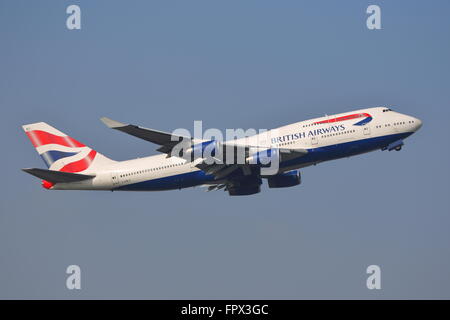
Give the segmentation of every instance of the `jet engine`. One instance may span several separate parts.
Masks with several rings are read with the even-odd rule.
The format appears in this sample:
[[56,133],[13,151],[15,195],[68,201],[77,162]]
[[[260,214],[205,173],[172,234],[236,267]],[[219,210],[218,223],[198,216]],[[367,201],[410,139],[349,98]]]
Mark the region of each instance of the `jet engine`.
[[215,140],[210,140],[212,141],[207,141],[196,144],[186,150],[183,156],[183,158],[192,160],[205,157],[206,156],[210,157],[214,157],[219,150],[219,142]]
[[274,175],[267,178],[268,182],[269,188],[277,188],[290,187],[298,185],[301,183],[301,174],[297,170],[293,170],[291,171],[285,172],[280,174]]
[[261,187],[262,181],[259,177],[253,176],[247,176],[237,180],[231,181],[227,188],[228,191],[230,196],[241,195],[249,195],[259,193],[261,190],[260,185]]

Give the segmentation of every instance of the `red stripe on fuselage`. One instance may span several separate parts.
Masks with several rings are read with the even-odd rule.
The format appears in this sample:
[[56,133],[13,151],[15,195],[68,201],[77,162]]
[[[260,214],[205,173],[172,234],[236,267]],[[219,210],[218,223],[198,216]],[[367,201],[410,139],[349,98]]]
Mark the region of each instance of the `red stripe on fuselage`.
[[371,115],[367,113],[358,113],[360,114],[355,114],[339,117],[331,119],[323,120],[324,121],[315,122],[315,124],[331,123],[355,119],[365,117],[371,117]]
[[79,172],[85,170],[89,167],[96,155],[96,151],[95,150],[91,150],[88,155],[84,158],[66,165],[59,170],[60,171],[75,173],[73,172]]
[[34,147],[37,147],[49,144],[56,144],[68,147],[84,147],[85,145],[72,138],[68,136],[58,136],[44,131],[38,130],[34,130],[26,132],[27,135],[31,141]]

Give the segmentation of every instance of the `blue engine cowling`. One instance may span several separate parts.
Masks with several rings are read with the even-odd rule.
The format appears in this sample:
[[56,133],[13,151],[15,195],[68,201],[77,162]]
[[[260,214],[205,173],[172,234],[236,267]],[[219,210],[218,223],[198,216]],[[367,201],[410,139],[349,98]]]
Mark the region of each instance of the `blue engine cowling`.
[[246,195],[250,195],[258,193],[261,191],[260,185],[253,185],[249,186],[244,186],[228,188],[229,195],[231,196]]
[[233,179],[227,187],[230,196],[246,195],[250,195],[255,194],[261,191],[260,185],[261,187],[262,182],[261,178],[253,175],[248,176],[244,176]]
[[292,170],[294,171],[290,171],[283,173],[271,176],[268,178],[268,182],[269,188],[277,188],[290,187],[298,185],[301,183],[301,177],[300,172],[296,171],[298,170]]
[[277,161],[279,158],[279,150],[277,149],[268,149],[266,150],[260,151],[255,153],[246,159],[246,163],[248,164],[269,165],[270,165],[272,161]]
[[215,156],[218,149],[218,142],[214,140],[210,140],[212,141],[207,141],[196,144],[186,150],[184,157],[193,160],[193,159],[202,158],[205,156],[210,156],[214,157]]

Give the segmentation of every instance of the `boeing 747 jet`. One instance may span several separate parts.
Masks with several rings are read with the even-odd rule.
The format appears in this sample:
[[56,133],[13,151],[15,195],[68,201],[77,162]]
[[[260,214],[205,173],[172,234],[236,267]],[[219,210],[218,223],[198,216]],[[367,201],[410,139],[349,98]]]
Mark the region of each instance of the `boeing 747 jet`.
[[[225,141],[197,139],[129,124],[125,124],[106,118],[100,119],[109,127],[158,145],[159,155],[123,161],[114,161],[44,122],[23,125],[23,129],[38,153],[49,169],[29,168],[22,170],[42,180],[42,187],[51,190],[99,190],[122,191],[156,191],[180,189],[203,185],[210,191],[224,189],[231,195],[249,195],[259,193],[263,179],[267,180],[269,188],[280,188],[296,186],[301,183],[300,169],[323,162],[357,155],[377,150],[398,151],[402,149],[404,139],[416,132],[422,125],[421,120],[392,110],[386,107],[375,107],[298,122],[247,137]],[[182,145],[181,151],[173,152]],[[276,168],[269,173],[268,167]],[[240,162],[236,155],[242,155]]]

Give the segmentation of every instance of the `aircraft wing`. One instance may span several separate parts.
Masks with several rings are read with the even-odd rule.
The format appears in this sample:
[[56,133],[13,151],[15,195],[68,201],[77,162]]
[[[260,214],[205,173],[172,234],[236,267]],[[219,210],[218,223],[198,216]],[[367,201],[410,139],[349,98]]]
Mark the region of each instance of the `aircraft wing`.
[[115,129],[139,138],[156,144],[161,146],[156,150],[158,151],[169,154],[174,146],[184,139],[192,140],[191,138],[182,136],[174,135],[170,133],[142,127],[135,125],[129,124],[125,124],[111,119],[106,117],[102,117],[101,120],[104,124],[110,128]]
[[[246,194],[238,190],[241,188],[255,188],[255,186],[261,185],[261,178],[266,177],[260,169],[261,169],[259,164],[228,164],[219,162],[210,164],[206,163],[205,159],[197,159],[195,166],[205,172],[205,174],[214,176],[215,184],[204,185],[207,187],[207,191],[222,190],[232,192],[235,194]],[[299,157],[304,157],[309,151],[302,149],[284,149],[277,149],[279,161],[287,161]],[[254,189],[256,191],[251,193],[259,192],[260,189]]]
[[281,162],[291,160],[300,157],[305,156],[307,153],[308,155],[308,150],[299,148],[292,149],[284,148],[280,148],[279,151],[280,156],[280,160]]
[[[198,163],[195,166],[203,171],[207,174],[214,176],[215,180],[225,179],[231,175],[249,175],[254,174],[254,168],[260,165],[258,164],[235,164],[237,163],[228,164],[224,162],[217,159],[214,163],[210,164],[206,163],[205,159],[199,159]],[[279,156],[279,161],[282,162],[291,160],[296,158],[305,156],[309,152],[305,149],[293,149],[281,148],[277,149]],[[226,159],[225,154],[221,159]],[[247,147],[247,153],[248,151],[250,147]]]
[[[122,123],[106,117],[100,119],[110,128],[118,130],[161,146],[156,150],[165,153],[169,155],[173,148],[182,140],[188,141],[192,145],[198,142],[189,137],[174,135],[170,133],[142,127],[135,125]],[[236,171],[240,168],[244,175],[249,175],[253,173],[252,168],[259,165],[249,164],[238,164],[235,158],[234,162],[229,164],[218,161],[208,165],[204,159],[198,159],[196,167],[204,171],[205,173],[214,175],[216,180],[222,179],[227,177],[231,174],[240,174]],[[227,159],[226,154],[229,148],[234,149],[234,154],[237,154],[242,151],[246,158],[252,155],[253,150],[262,150],[270,148],[270,146],[254,146],[238,144],[231,142],[220,142],[216,145],[221,149],[222,155],[222,159]],[[278,152],[280,161],[286,161],[306,155],[309,152],[305,149],[275,148]]]

